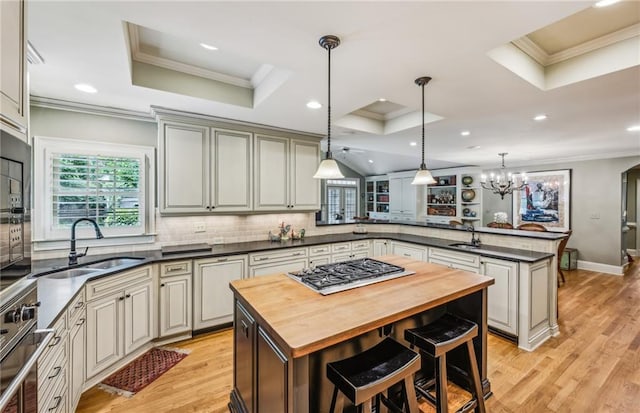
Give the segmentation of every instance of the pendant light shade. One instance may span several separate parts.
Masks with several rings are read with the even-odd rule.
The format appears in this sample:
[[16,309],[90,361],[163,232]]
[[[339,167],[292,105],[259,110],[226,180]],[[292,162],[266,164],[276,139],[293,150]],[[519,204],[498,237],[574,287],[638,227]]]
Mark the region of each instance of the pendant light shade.
[[422,159],[421,164],[411,184],[414,185],[424,185],[435,184],[436,182],[429,171],[426,166],[425,159],[425,122],[424,117],[425,109],[424,86],[433,78],[425,76],[426,77],[421,77],[415,80],[415,83],[421,87],[422,91],[422,152],[421,150]]
[[325,159],[320,164],[313,178],[320,179],[329,179],[344,178],[344,176],[341,172],[336,161],[332,157],[330,144],[331,146],[331,50],[335,48],[340,44],[340,40],[337,36],[331,35],[327,35],[320,38],[319,45],[328,51],[328,90],[327,109],[328,113],[327,132],[327,150]]

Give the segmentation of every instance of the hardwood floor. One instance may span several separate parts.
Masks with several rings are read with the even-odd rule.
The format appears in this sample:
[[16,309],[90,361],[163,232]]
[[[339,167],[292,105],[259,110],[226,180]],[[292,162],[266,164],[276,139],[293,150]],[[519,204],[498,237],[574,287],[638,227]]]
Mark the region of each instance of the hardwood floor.
[[[487,410],[492,413],[593,412],[631,413],[640,411],[640,264],[637,259],[623,277],[579,270],[565,272],[567,281],[559,290],[560,335],[547,341],[533,353],[520,350],[514,344],[493,335],[488,336],[488,377],[492,384],[493,396],[486,401]],[[129,399],[93,388],[84,393],[77,412],[86,413],[119,412],[123,413],[206,412],[227,412],[226,406],[232,382],[232,333],[229,330],[202,336],[173,346],[193,350],[190,355],[138,394]],[[423,405],[421,411],[426,412],[434,411]]]

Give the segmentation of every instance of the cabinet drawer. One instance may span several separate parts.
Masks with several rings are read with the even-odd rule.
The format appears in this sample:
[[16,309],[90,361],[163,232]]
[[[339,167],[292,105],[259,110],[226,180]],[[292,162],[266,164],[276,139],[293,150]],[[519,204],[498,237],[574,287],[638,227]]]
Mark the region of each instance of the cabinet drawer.
[[345,243],[340,243],[332,244],[332,251],[333,253],[340,252],[351,251],[351,243],[349,242],[343,242]]
[[450,268],[462,270],[471,272],[475,273],[479,273],[479,268],[474,266],[462,264],[445,260],[441,260],[436,258],[432,258],[429,262],[435,264],[442,265]]
[[370,245],[370,241],[366,240],[362,240],[364,241],[353,241],[351,244],[351,248],[353,251],[360,250],[368,250]]
[[85,294],[83,289],[77,295],[71,302],[67,308],[67,312],[70,326],[71,324],[72,326],[75,320],[76,322],[76,318],[84,314],[85,302]]
[[51,360],[50,356],[58,351],[58,349],[63,348],[66,342],[67,334],[67,323],[66,314],[64,313],[51,327],[55,330],[55,334],[52,340],[49,342],[48,347],[43,353],[38,362],[39,366],[43,366],[42,362],[43,363],[48,363],[44,360]]
[[329,264],[331,261],[331,256],[329,255],[322,255],[324,256],[311,257],[309,260],[309,266],[312,268],[321,265]]
[[430,263],[432,259],[437,259],[442,261],[446,261],[455,264],[459,264],[473,267],[479,270],[480,259],[479,255],[458,252],[454,251],[446,250],[435,248],[430,248],[429,251]]
[[309,256],[311,257],[321,255],[325,255],[330,254],[331,250],[331,246],[330,244],[327,244],[323,245],[313,246],[309,247]]
[[104,279],[88,283],[86,287],[86,299],[89,301],[103,297],[123,290],[132,285],[145,282],[152,280],[152,273],[151,266],[146,266],[131,271],[116,275],[110,276]]
[[272,252],[268,252],[252,254],[249,255],[249,259],[250,265],[269,263],[270,262],[285,261],[290,259],[295,258],[307,257],[307,248],[294,248],[292,249],[283,249],[278,251]]
[[188,274],[192,273],[192,260],[184,260],[182,261],[177,261],[166,263],[162,263],[160,266],[160,275],[161,277],[177,275]]
[[425,261],[427,257],[427,250],[425,247],[397,242],[392,242],[390,254],[395,255],[411,258],[416,260]]
[[67,390],[66,381],[62,379],[66,373],[66,368],[65,371],[59,375],[53,387],[47,397],[38,400],[38,413],[68,413],[67,404]]
[[67,360],[66,353],[66,341],[60,345],[59,348],[44,359],[40,358],[38,362],[38,396],[39,400],[45,400],[49,398],[60,380],[64,380],[66,373]]

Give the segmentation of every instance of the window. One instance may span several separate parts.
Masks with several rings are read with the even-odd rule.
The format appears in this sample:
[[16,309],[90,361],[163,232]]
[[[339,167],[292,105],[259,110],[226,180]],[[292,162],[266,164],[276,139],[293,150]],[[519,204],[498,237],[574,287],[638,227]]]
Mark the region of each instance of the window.
[[[35,217],[34,234],[36,241],[69,239],[71,225],[79,218],[90,218],[95,219],[106,238],[147,235],[153,230],[153,190],[152,173],[148,170],[152,164],[153,148],[51,138],[36,138],[34,145],[34,197],[36,208],[45,212]],[[91,238],[93,230],[85,225],[76,227],[80,238],[85,234]]]

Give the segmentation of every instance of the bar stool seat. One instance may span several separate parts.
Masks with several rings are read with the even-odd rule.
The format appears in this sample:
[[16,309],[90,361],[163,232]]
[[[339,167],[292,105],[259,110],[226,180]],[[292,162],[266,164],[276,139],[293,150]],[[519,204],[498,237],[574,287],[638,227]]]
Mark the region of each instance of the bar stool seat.
[[435,376],[436,396],[435,400],[426,389],[416,385],[416,390],[429,401],[435,404],[437,413],[448,413],[447,384],[446,353],[465,343],[467,344],[467,351],[469,359],[469,377],[471,385],[472,400],[464,406],[463,411],[467,411],[474,407],[475,412],[485,413],[484,398],[472,339],[478,335],[478,328],[476,324],[468,320],[447,313],[434,322],[421,327],[405,330],[404,338],[411,344],[411,348],[417,347],[423,352],[435,359]]
[[[377,345],[363,352],[348,358],[327,364],[327,377],[334,384],[334,388],[330,412],[342,413],[345,395],[356,407],[362,405],[365,412],[373,412],[373,405],[371,400],[375,398],[376,412],[384,412],[388,408],[398,412],[403,412],[418,413],[418,405],[414,387],[414,380],[413,376],[420,368],[420,355],[412,350],[392,339],[387,337]],[[382,393],[399,382],[403,383],[402,407],[385,397]]]

